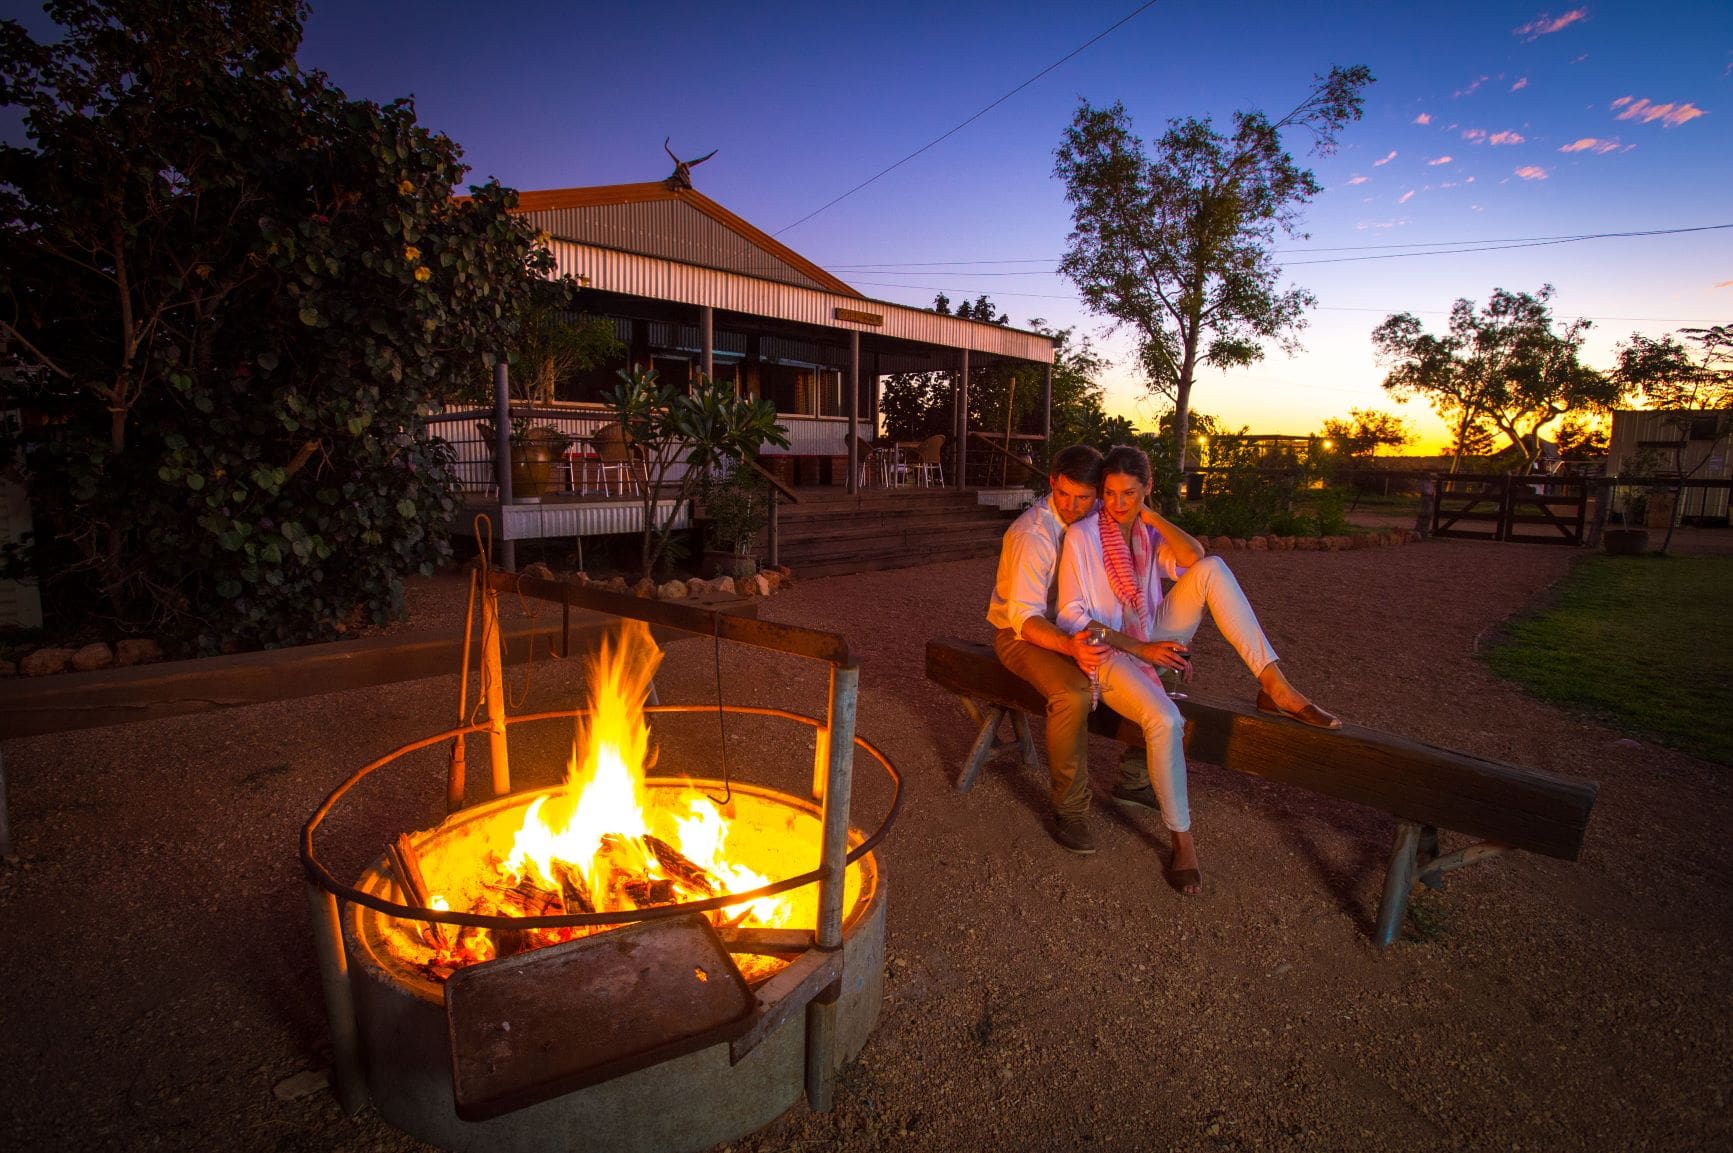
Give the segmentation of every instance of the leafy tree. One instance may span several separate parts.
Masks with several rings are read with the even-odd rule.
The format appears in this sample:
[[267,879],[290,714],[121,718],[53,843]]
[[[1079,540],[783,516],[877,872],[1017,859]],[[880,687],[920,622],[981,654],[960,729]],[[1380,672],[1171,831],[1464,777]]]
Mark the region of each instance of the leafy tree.
[[1608,411],[1626,390],[1622,383],[1581,363],[1579,354],[1591,322],[1579,319],[1556,332],[1549,303],[1554,291],[1549,284],[1535,294],[1497,289],[1478,314],[1472,301],[1459,298],[1453,305],[1447,332],[1442,337],[1429,334],[1412,314],[1392,314],[1372,333],[1380,357],[1392,365],[1383,385],[1397,397],[1424,396],[1442,416],[1454,422],[1459,450],[1450,470],[1455,472],[1467,431],[1478,423],[1488,423],[1506,436],[1524,473],[1539,455],[1541,430],[1566,415]]
[[1313,296],[1301,288],[1282,290],[1272,251],[1278,233],[1298,237],[1299,209],[1321,190],[1313,173],[1298,166],[1282,145],[1284,131],[1310,132],[1315,155],[1332,154],[1343,126],[1361,116],[1363,90],[1373,79],[1367,67],[1332,68],[1293,110],[1272,123],[1262,112],[1235,112],[1232,135],[1219,132],[1209,119],[1175,119],[1148,155],[1121,103],[1100,110],[1083,101],[1056,151],[1055,173],[1065,182],[1074,225],[1059,269],[1079,287],[1089,308],[1133,329],[1150,387],[1175,403],[1175,457],[1183,464],[1193,383],[1199,363],[1221,368],[1242,367],[1261,359],[1265,341],[1289,349]]
[[448,457],[422,433],[430,398],[492,350],[510,346],[519,303],[547,263],[508,211],[514,194],[493,184],[454,200],[463,171],[456,144],[417,125],[411,104],[356,101],[293,62],[306,9],[298,0],[186,3],[175,0],[57,0],[47,8],[61,26],[60,39],[38,44],[16,22],[0,22],[0,100],[21,112],[30,146],[0,146],[0,325],[22,367],[6,401],[27,414],[20,444],[40,542],[33,560],[52,610],[66,627],[97,617],[201,651],[334,638],[361,620],[383,621],[401,610],[401,576],[447,556],[446,526],[455,507]]
[[1690,344],[1670,334],[1654,339],[1637,332],[1619,348],[1615,376],[1640,393],[1649,408],[1673,411],[1715,410],[1733,407],[1733,324],[1682,330]]
[[[642,507],[641,577],[650,578],[667,551],[680,511],[698,495],[706,478],[727,462],[737,463],[755,456],[763,444],[790,446],[771,400],[740,397],[732,383],[719,382],[700,374],[690,388],[658,382],[656,371],[637,367],[619,372],[621,382],[606,400],[632,438],[633,450],[640,455]],[[658,505],[668,500],[673,497],[664,513]]]
[[1607,429],[1604,422],[1582,417],[1567,417],[1561,422],[1554,439],[1561,460],[1572,461],[1593,460],[1607,456],[1609,444]]
[[1402,419],[1392,414],[1374,410],[1351,409],[1348,420],[1329,418],[1323,424],[1322,435],[1334,442],[1337,451],[1360,462],[1368,462],[1375,458],[1379,447],[1399,448],[1415,440],[1413,432]]
[[[1618,351],[1618,363],[1613,375],[1626,386],[1639,391],[1649,408],[1665,411],[1664,422],[1672,432],[1671,464],[1673,505],[1676,511],[1686,481],[1703,468],[1733,433],[1733,424],[1724,415],[1705,419],[1705,414],[1733,408],[1733,325],[1682,329],[1690,344],[1670,334],[1655,339],[1636,332]],[[1667,552],[1678,516],[1671,517],[1660,551]],[[1709,436],[1692,436],[1706,425]],[[1687,463],[1687,452],[1696,459]]]

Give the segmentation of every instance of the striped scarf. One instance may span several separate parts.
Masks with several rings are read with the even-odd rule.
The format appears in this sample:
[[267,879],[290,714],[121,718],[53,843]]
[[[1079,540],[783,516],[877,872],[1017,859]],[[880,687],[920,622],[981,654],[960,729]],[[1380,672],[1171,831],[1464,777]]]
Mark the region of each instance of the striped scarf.
[[1133,526],[1129,550],[1118,525],[1103,510],[1098,516],[1098,526],[1107,578],[1114,594],[1128,611],[1122,614],[1127,625],[1122,630],[1139,642],[1153,640],[1153,610],[1144,592],[1155,556],[1152,530],[1139,519]]

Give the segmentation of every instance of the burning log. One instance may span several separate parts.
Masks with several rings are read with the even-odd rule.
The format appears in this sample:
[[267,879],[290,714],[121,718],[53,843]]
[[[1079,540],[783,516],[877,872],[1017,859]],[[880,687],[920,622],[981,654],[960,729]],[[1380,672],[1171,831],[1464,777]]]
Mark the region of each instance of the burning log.
[[639,908],[672,903],[675,899],[674,892],[675,881],[671,878],[655,878],[642,877],[626,879],[621,886],[621,891]]
[[527,917],[538,917],[560,913],[561,894],[551,892],[539,886],[531,877],[526,876],[513,885],[498,885],[489,883],[485,886],[497,894],[501,908],[514,911],[519,915]]
[[551,862],[555,876],[560,885],[565,913],[592,913],[596,911],[588,893],[587,886],[583,877],[576,867],[566,862],[557,859]]
[[671,845],[657,837],[646,834],[643,840],[664,870],[687,886],[708,896],[716,895],[720,890],[720,886],[708,871],[691,861]]
[[[386,853],[406,903],[416,908],[431,911],[431,900],[425,880],[420,870],[418,857],[408,834],[400,834],[395,841],[387,846]],[[440,950],[448,947],[450,937],[444,924],[428,921],[425,929],[431,933],[433,947]]]

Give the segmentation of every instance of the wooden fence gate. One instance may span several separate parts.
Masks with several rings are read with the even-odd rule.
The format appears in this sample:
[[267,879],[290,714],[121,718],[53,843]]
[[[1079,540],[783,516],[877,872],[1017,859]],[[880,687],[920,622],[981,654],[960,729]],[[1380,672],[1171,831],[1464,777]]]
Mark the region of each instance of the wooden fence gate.
[[1591,482],[1581,478],[1468,474],[1457,474],[1439,478],[1432,519],[1432,535],[1437,537],[1578,546],[1582,544]]

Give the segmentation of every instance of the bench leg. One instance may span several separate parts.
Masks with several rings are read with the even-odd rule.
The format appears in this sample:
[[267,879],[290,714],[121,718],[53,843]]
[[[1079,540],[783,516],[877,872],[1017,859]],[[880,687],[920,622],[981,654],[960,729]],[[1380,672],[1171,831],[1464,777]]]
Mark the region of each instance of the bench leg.
[[[958,792],[968,792],[981,768],[994,753],[997,736],[996,731],[1005,710],[991,705],[982,712],[982,722],[978,734],[955,787]],[[968,702],[972,714],[978,711],[972,702]]]
[[1026,767],[1037,770],[1041,768],[1041,761],[1031,732],[1027,714],[1021,710],[1012,710],[1013,727],[1020,746],[1021,759]]
[[1422,825],[1412,821],[1398,820],[1397,827],[1374,934],[1374,943],[1379,947],[1387,947],[1394,943],[1400,934],[1417,868],[1417,851],[1422,838]]

